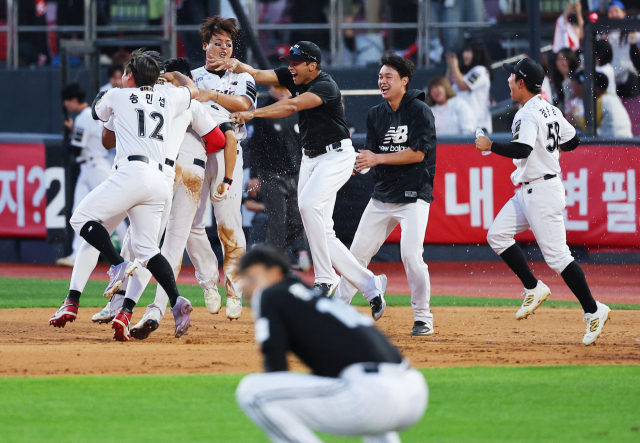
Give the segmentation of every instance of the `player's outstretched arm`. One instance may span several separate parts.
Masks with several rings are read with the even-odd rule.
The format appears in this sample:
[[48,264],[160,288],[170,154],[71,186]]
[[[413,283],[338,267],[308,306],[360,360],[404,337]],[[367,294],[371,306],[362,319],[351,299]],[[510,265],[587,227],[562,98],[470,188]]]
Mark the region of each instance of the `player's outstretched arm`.
[[271,105],[251,111],[245,112],[237,112],[230,115],[232,122],[242,124],[254,118],[281,118],[286,117],[300,111],[320,106],[325,102],[317,95],[311,92],[306,92],[301,95],[292,99],[281,100]]
[[225,166],[224,177],[232,179],[237,159],[238,148],[237,147],[237,141],[234,130],[228,130],[224,133],[226,141],[224,149],[224,160]]
[[177,71],[169,72],[162,75],[163,78],[176,86],[183,86],[188,88],[191,94],[191,98],[194,99],[198,97],[199,91],[195,84],[191,79]]
[[272,86],[278,86],[280,85],[276,74],[274,70],[259,70],[234,58],[229,59],[225,59],[213,57],[208,57],[207,60],[208,65],[211,69],[218,70],[228,70],[235,73],[241,73],[245,72],[251,75],[254,79],[256,83]]
[[415,151],[409,148],[401,151],[389,154],[376,154],[368,150],[359,150],[360,155],[356,159],[355,168],[359,171],[365,169],[370,168],[379,164],[398,165],[417,163],[421,162],[424,158],[425,153],[421,151]]
[[106,148],[104,149],[110,150],[116,147],[116,139],[115,132],[108,129],[107,128],[103,128],[102,133],[102,138],[101,136],[102,145]]
[[220,92],[215,90],[199,89],[199,93],[197,97],[197,101],[203,102],[212,101],[218,104],[230,112],[239,112],[248,111],[251,107],[251,101],[247,96],[227,94],[220,94]]

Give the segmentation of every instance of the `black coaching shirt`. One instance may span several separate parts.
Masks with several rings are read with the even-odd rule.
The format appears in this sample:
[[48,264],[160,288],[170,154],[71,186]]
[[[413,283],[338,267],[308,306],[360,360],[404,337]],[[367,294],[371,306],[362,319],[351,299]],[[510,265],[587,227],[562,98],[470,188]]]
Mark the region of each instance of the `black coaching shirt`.
[[322,99],[323,104],[317,107],[300,111],[299,117],[302,148],[311,152],[316,151],[324,151],[326,146],[350,138],[350,134],[341,101],[341,93],[336,83],[328,73],[321,72],[316,79],[305,85],[296,85],[287,67],[280,67],[275,70],[279,83],[290,91],[294,98],[306,92],[311,92]]
[[372,198],[385,203],[411,203],[421,199],[429,203],[433,201],[433,186],[436,158],[436,132],[432,111],[424,101],[425,92],[417,90],[408,90],[396,112],[392,109],[387,101],[376,106],[369,111],[367,118],[367,130],[365,148],[377,154],[390,154],[408,149],[425,152],[422,162],[402,165],[376,165],[372,170],[374,176],[375,186]]
[[381,362],[400,363],[402,358],[399,352],[373,324],[373,318],[360,314],[354,307],[320,296],[319,290],[307,288],[297,277],[290,277],[254,296],[252,305],[255,321],[255,334],[264,356],[265,372],[287,371],[288,367],[286,358],[287,352],[292,351],[318,376],[337,377],[344,368],[352,364],[367,362]]

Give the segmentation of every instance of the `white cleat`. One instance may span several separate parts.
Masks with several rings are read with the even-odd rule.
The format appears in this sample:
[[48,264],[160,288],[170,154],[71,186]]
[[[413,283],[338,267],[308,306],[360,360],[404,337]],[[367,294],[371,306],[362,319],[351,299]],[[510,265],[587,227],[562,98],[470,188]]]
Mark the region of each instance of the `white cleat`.
[[519,320],[525,319],[541,306],[544,301],[551,295],[550,289],[542,282],[538,281],[536,288],[529,290],[525,290],[524,295],[525,297],[522,305],[515,315],[516,319]]
[[205,290],[204,295],[205,304],[207,309],[209,313],[213,314],[217,314],[221,308],[221,297],[218,291],[218,287],[216,287]]
[[242,304],[241,298],[237,297],[227,297],[226,314],[227,318],[231,320],[235,319],[237,320],[241,315],[243,309]]
[[583,321],[587,321],[587,326],[586,333],[583,339],[583,344],[586,346],[593,344],[600,335],[605,324],[608,321],[611,310],[608,306],[596,301],[597,310],[594,314],[584,313]]
[[104,308],[104,309],[97,313],[92,316],[92,322],[100,324],[106,323],[110,323],[114,319],[118,312],[112,312],[109,308],[109,304]]
[[75,263],[75,256],[71,255],[70,256],[64,257],[57,260],[56,261],[56,265],[66,267],[73,267]]

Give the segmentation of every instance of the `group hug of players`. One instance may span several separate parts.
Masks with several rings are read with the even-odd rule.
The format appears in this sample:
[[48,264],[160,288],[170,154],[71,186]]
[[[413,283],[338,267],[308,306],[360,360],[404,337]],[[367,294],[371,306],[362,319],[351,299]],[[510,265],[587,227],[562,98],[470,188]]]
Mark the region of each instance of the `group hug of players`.
[[[178,293],[176,281],[185,247],[196,269],[196,276],[203,289],[207,309],[214,315],[222,308],[218,288],[218,264],[204,230],[206,206],[212,201],[224,258],[227,318],[237,319],[242,313],[240,260],[246,249],[240,214],[242,190],[242,160],[240,143],[246,136],[245,123],[254,118],[281,118],[298,112],[303,154],[298,186],[298,204],[314,262],[315,286],[321,294],[348,304],[359,290],[370,303],[374,320],[380,319],[385,310],[386,275],[374,275],[366,266],[398,223],[402,227],[401,255],[410,288],[414,320],[410,335],[427,336],[434,332],[428,268],[422,257],[436,165],[436,136],[433,116],[422,91],[408,88],[415,69],[411,62],[388,52],[381,57],[378,84],[384,102],[368,111],[365,148],[356,153],[350,140],[339,88],[329,74],[322,71],[320,48],[310,42],[298,42],[283,59],[290,65],[272,70],[258,70],[231,57],[238,30],[235,20],[216,16],[206,20],[199,31],[208,62],[192,72],[184,59],[163,60],[157,52],[134,51],[122,74],[123,86],[98,95],[90,108],[94,120],[103,125],[101,143],[106,149],[117,148],[110,176],[79,203],[71,219],[72,228],[84,240],[75,261],[69,292],[62,307],[51,317],[50,324],[60,328],[77,317],[80,297],[101,252],[110,263],[110,281],[104,295],[111,298],[106,308],[92,318],[95,322],[112,322],[115,340],[145,339],[156,330],[170,303],[177,339],[188,332],[192,304]],[[561,275],[582,304],[588,326],[582,343],[589,345],[598,338],[609,315],[609,308],[593,299],[582,271],[569,252],[563,223],[564,193],[560,176],[559,151],[575,150],[580,140],[559,111],[540,97],[543,68],[528,58],[515,65],[504,65],[512,74],[509,80],[512,98],[523,105],[514,120],[512,143],[496,143],[481,135],[476,142],[477,149],[512,158],[517,168],[511,178],[520,188],[498,215],[488,235],[489,243],[525,285],[524,301],[515,318],[524,320],[550,296],[549,288],[534,277],[513,236],[531,227],[548,264]],[[337,193],[355,171],[366,174],[371,169],[376,185],[349,251],[334,234],[332,217]],[[293,97],[256,110],[256,83],[287,88]],[[130,326],[133,310],[152,275],[159,283],[155,299],[136,326]],[[131,223],[120,255],[109,237],[127,215]]]

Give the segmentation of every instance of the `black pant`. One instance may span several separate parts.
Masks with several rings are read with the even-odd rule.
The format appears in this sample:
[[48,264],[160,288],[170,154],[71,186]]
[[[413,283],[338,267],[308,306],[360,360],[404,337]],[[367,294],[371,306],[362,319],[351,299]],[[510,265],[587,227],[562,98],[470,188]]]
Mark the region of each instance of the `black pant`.
[[298,177],[294,176],[271,174],[267,173],[260,176],[261,184],[261,188],[260,195],[265,206],[268,218],[267,227],[267,243],[286,251],[289,246],[293,243],[303,230],[303,226],[298,206],[297,191],[297,185]]

